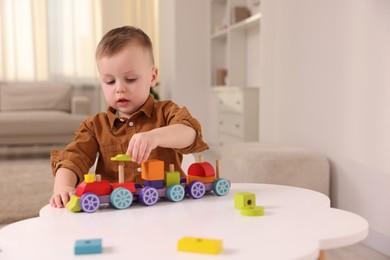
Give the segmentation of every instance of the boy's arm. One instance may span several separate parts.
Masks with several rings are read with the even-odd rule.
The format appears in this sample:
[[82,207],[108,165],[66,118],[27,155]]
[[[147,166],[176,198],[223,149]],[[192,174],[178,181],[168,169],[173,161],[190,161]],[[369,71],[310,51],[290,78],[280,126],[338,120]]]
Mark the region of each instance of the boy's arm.
[[151,151],[157,147],[180,149],[187,147],[194,143],[196,136],[196,131],[192,127],[182,124],[174,124],[163,127],[157,128],[147,132],[140,133],[134,134],[130,141],[126,154],[132,156],[133,161],[139,163],[146,161],[149,157]]
[[59,168],[56,173],[55,179],[54,183],[53,194],[50,200],[50,204],[54,207],[56,207],[60,208],[64,207],[69,200],[70,197],[74,189],[78,179],[77,180],[77,175],[72,170],[65,168]]

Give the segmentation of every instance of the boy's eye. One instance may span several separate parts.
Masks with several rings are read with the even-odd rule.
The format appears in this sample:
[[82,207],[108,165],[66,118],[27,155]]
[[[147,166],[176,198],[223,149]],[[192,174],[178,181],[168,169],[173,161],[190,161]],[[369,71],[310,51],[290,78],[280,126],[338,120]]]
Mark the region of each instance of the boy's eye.
[[115,84],[115,81],[113,80],[111,81],[106,81],[107,86],[108,85],[112,85]]
[[133,78],[129,78],[125,80],[128,82],[133,82],[137,79]]

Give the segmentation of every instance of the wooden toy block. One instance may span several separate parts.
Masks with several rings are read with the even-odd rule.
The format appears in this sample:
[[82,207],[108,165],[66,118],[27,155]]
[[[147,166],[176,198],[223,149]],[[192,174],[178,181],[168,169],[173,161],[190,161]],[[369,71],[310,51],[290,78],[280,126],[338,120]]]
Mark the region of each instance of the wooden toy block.
[[263,216],[264,214],[264,207],[258,206],[247,206],[249,207],[245,207],[241,208],[241,214],[245,216]]
[[92,192],[99,196],[100,195],[106,195],[111,193],[112,189],[111,185],[108,181],[104,180],[103,180],[100,182],[88,183],[88,186],[87,183],[83,182],[77,186],[75,194],[76,195],[79,197],[88,192]]
[[180,181],[181,177],[179,172],[175,171],[176,172],[166,172],[165,175],[165,186],[168,187],[171,185],[178,184],[180,184]]
[[79,204],[80,198],[78,196],[72,195],[69,201],[66,205],[65,207],[69,210],[73,212],[77,212],[81,211],[80,205]]
[[163,180],[164,178],[164,162],[160,160],[156,160],[152,159],[154,160],[149,160],[141,164],[142,171],[141,176],[143,180],[153,181],[156,180]]
[[206,177],[194,176],[187,175],[187,183],[189,183],[193,181],[200,181],[204,183],[213,183],[215,180],[215,176]]
[[235,209],[241,209],[245,207],[251,206],[255,206],[256,204],[256,199],[255,194],[247,192],[241,192],[243,193],[238,193],[234,194],[234,205]]
[[213,254],[217,254],[221,252],[223,248],[222,245],[222,240],[213,239],[209,239],[190,237],[184,237],[178,241],[178,249],[179,251],[192,252],[198,253]]
[[166,187],[169,187],[171,185],[180,184],[180,179],[181,177],[179,172],[177,171],[175,171],[174,166],[175,165],[171,164],[169,166],[169,171],[165,172],[165,183],[164,183]]
[[132,159],[132,157],[125,154],[118,154],[114,157],[111,157],[111,161],[131,161]]
[[76,240],[75,247],[75,253],[76,255],[85,254],[93,254],[102,253],[102,239],[89,239],[87,240]]
[[114,183],[112,184],[113,190],[114,190],[120,187],[125,188],[129,190],[134,193],[136,192],[136,188],[134,183],[130,182],[125,182],[123,183]]
[[88,173],[90,174],[85,174],[84,177],[84,181],[87,183],[91,183],[95,182],[95,174],[92,174]]
[[164,187],[164,180],[148,181],[145,180],[144,182],[145,186],[148,186],[153,187],[157,189],[160,189]]
[[208,177],[215,176],[215,171],[213,167],[210,163],[206,162],[202,162],[200,163],[193,163],[188,169],[188,175],[191,176]]

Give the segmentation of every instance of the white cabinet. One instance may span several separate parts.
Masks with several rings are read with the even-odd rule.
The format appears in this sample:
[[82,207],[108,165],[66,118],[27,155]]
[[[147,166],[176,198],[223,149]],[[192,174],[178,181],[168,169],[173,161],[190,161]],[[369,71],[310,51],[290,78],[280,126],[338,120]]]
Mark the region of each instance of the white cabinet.
[[260,25],[261,17],[259,0],[210,0],[210,82],[211,91],[209,120],[212,132],[212,144],[218,150],[228,144],[249,141],[258,141],[259,115],[260,67]]
[[212,89],[212,93],[215,97],[217,116],[216,122],[217,124],[217,128],[218,148],[222,148],[227,145],[233,143],[251,141],[258,141],[258,130],[259,126],[258,122],[259,114],[259,88],[244,87],[246,88],[238,87],[219,87]]

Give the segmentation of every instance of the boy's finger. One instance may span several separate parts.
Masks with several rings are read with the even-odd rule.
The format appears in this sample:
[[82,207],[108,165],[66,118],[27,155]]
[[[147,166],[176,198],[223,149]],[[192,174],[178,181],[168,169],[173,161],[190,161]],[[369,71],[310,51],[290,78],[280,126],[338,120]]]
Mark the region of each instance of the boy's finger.
[[59,195],[55,196],[54,201],[56,207],[61,208],[63,207],[62,200],[61,201],[61,197],[62,196]]

